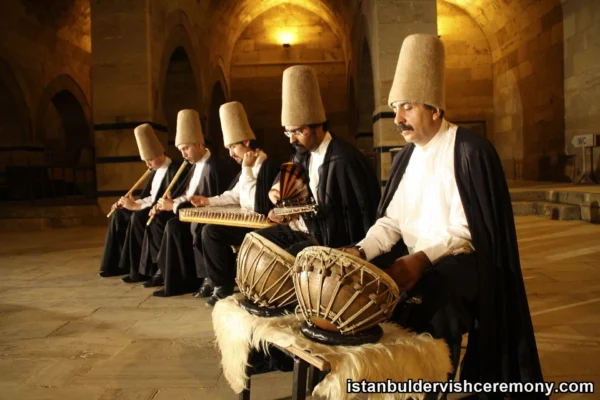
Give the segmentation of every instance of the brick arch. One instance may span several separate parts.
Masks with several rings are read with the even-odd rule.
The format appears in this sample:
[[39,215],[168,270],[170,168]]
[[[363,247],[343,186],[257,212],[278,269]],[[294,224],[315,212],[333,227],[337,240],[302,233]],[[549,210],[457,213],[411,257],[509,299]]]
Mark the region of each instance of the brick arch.
[[0,58],[0,83],[4,86],[6,99],[6,103],[3,108],[3,112],[7,113],[11,120],[9,124],[5,128],[11,131],[16,129],[21,133],[15,138],[10,138],[6,136],[6,132],[2,132],[2,144],[10,144],[21,145],[33,142],[34,137],[32,127],[30,112],[22,87],[17,77],[7,62]]

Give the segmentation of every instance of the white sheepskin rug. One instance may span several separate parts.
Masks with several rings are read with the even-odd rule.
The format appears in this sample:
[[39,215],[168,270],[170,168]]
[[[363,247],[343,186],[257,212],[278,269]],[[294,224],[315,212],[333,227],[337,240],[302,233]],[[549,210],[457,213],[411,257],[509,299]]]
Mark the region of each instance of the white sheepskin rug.
[[[424,382],[445,382],[452,369],[448,348],[444,341],[425,334],[415,334],[391,323],[381,323],[384,334],[379,343],[356,346],[327,346],[309,340],[299,331],[303,320],[301,316],[287,315],[282,317],[264,318],[251,315],[237,305],[243,297],[235,295],[216,303],[212,315],[213,325],[216,336],[216,344],[221,352],[223,373],[233,390],[238,394],[245,388],[247,359],[251,349],[264,350],[270,342],[282,348],[292,346],[306,351],[329,362],[332,371],[314,389],[313,396],[334,400],[349,400],[355,398],[355,394],[347,393],[347,379],[357,382],[364,380],[371,382],[406,382],[411,379],[415,383],[421,379]],[[406,399],[410,397],[421,400],[425,393],[397,393],[395,394],[370,394],[368,399],[379,400]]]

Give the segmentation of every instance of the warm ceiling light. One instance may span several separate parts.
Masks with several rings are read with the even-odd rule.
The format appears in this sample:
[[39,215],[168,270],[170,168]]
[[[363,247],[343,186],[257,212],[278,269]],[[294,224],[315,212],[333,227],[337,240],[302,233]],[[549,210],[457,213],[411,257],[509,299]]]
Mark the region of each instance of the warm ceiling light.
[[294,39],[294,34],[290,32],[285,31],[281,31],[278,35],[278,39],[281,44],[285,46],[283,47],[288,47],[293,43]]

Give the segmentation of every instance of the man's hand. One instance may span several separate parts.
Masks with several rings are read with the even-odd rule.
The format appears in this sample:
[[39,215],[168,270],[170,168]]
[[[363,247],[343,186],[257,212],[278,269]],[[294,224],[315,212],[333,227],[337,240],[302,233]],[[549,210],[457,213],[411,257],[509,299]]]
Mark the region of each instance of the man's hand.
[[253,167],[258,157],[258,150],[254,151],[250,151],[246,152],[243,157],[242,167]]
[[277,204],[277,203],[280,199],[280,191],[275,189],[271,189],[268,194],[269,198],[273,204]]
[[194,206],[195,207],[202,207],[207,206],[209,205],[209,201],[206,197],[198,195],[195,195],[191,197],[190,201]]
[[160,198],[157,204],[159,210],[162,211],[173,211],[173,207],[174,203],[172,199],[168,198],[164,199]]
[[274,211],[272,208],[269,212],[268,217],[268,219],[276,223],[281,224],[285,224],[290,220],[285,216],[279,216],[275,215]]
[[128,210],[137,210],[141,209],[141,205],[135,202],[132,197],[121,197],[118,202],[118,205]]
[[349,247],[351,248],[340,248],[337,250],[341,250],[341,251],[357,257],[360,258],[361,258],[361,256],[359,250],[354,247]]
[[118,202],[114,202],[116,203],[113,203],[111,207],[111,211],[113,211],[117,208],[119,207]]
[[386,270],[386,271],[398,285],[400,292],[407,292],[411,290],[419,280],[427,268],[432,265],[430,261],[422,251],[414,254],[398,258],[391,267]]
[[149,216],[152,217],[160,213],[160,210],[159,210],[157,205],[156,205],[152,207],[149,213]]

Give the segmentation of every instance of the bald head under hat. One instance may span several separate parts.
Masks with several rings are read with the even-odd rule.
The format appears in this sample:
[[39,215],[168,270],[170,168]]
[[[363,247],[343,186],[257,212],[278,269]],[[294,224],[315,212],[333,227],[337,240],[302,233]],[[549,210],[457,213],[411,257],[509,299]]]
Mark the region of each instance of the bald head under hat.
[[221,105],[219,112],[223,134],[224,146],[227,148],[233,144],[249,140],[257,140],[251,128],[243,105],[240,102],[234,101]]
[[282,126],[302,126],[322,123],[326,121],[325,111],[322,102],[318,80],[315,70],[312,67],[304,65],[298,65],[286,69],[283,74],[282,89]]
[[445,83],[444,70],[445,52],[443,43],[437,36],[426,34],[414,34],[405,38],[401,48],[394,79],[388,100],[390,107],[394,102],[407,103],[421,103],[445,110]]
[[134,133],[136,140],[141,159],[145,161],[153,159],[163,154],[164,154],[164,148],[160,142],[150,124],[145,123],[136,127]]
[[178,112],[177,117],[177,124],[175,142],[176,147],[183,144],[204,144],[204,139],[200,121],[199,115],[194,109],[183,109]]

